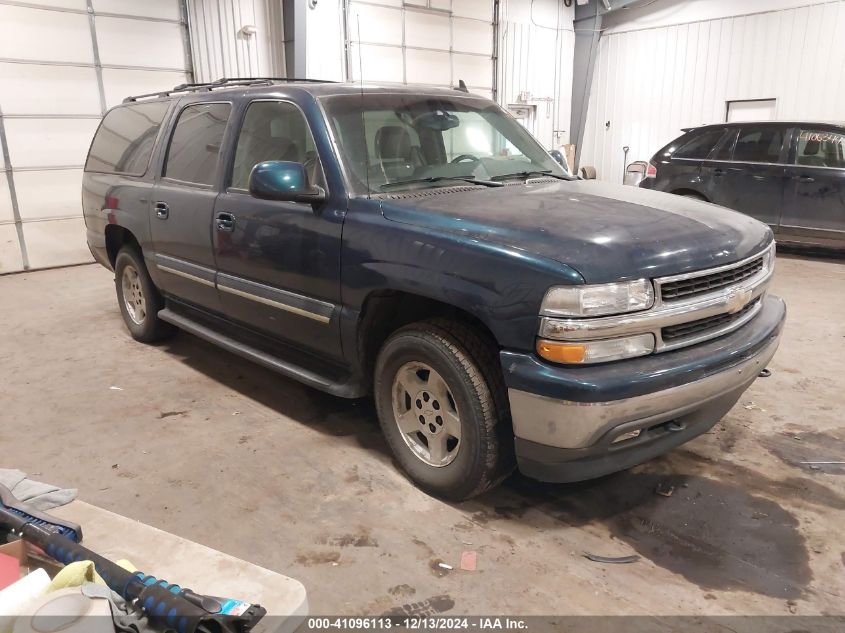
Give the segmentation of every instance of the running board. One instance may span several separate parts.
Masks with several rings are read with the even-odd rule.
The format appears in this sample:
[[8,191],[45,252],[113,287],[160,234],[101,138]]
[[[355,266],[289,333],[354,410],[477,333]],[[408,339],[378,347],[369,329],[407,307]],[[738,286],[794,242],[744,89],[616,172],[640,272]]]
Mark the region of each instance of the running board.
[[202,339],[212,343],[232,353],[312,387],[338,397],[357,398],[366,395],[360,382],[353,378],[340,381],[333,381],[324,376],[294,364],[242,342],[234,339],[190,318],[175,312],[169,308],[164,308],[157,314],[160,319]]

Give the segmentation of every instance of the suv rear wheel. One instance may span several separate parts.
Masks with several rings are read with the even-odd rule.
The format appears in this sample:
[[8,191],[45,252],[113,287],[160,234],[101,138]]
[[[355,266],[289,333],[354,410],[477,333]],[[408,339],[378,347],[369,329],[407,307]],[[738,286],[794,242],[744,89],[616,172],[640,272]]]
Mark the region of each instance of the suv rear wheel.
[[119,252],[115,261],[115,282],[117,298],[123,319],[131,334],[136,340],[149,343],[159,341],[170,335],[174,330],[173,326],[159,319],[158,312],[163,306],[163,299],[151,279],[141,256],[137,249],[130,246],[124,246]]
[[460,323],[438,319],[415,323],[397,330],[385,343],[378,356],[375,370],[374,391],[379,420],[386,439],[401,467],[421,488],[434,495],[454,500],[463,500],[479,494],[499,483],[513,468],[512,441],[506,395],[495,349],[470,328]]

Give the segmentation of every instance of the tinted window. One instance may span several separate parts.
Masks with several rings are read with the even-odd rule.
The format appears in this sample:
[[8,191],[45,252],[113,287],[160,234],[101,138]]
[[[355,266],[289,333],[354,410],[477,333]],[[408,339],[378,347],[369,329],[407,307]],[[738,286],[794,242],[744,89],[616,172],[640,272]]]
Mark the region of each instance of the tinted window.
[[783,131],[776,128],[769,127],[765,128],[742,128],[736,143],[732,160],[744,162],[778,163],[783,142]]
[[153,102],[116,107],[107,113],[98,129],[93,141],[85,167],[85,171],[91,171],[132,175],[143,175],[146,171],[160,125],[169,107],[169,102]]
[[697,135],[691,140],[685,144],[674,153],[674,156],[680,158],[688,158],[703,159],[707,158],[710,153],[726,131],[723,129],[718,129],[705,132]]
[[191,105],[182,110],[171,138],[165,166],[164,175],[170,178],[193,183],[213,185],[221,145],[231,107],[229,104],[216,103]]
[[839,133],[808,130],[801,130],[799,134],[796,161],[799,165],[840,168],[845,168],[845,135]]
[[732,156],[735,141],[739,131],[735,129],[730,131],[720,142],[711,158],[714,160],[730,160]]
[[311,183],[320,183],[319,165],[312,135],[304,116],[297,107],[287,102],[252,102],[247,111],[238,140],[231,181],[231,187],[247,190],[249,176],[253,167],[260,162],[273,160],[299,162],[305,165]]

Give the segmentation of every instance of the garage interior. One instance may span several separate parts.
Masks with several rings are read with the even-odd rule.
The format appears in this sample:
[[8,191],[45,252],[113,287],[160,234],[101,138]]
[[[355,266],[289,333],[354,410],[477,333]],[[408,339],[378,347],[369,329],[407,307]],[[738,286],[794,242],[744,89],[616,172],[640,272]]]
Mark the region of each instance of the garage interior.
[[[789,312],[779,350],[768,368],[715,427],[685,445],[629,470],[579,484],[540,483],[516,472],[500,486],[466,502],[447,502],[428,495],[400,472],[382,436],[372,398],[342,399],[319,392],[182,332],[160,345],[142,345],[130,337],[114,297],[114,273],[95,263],[88,248],[80,196],[86,155],[100,119],[126,97],[227,78],[291,77],[386,86],[465,87],[510,112],[547,150],[560,150],[575,175],[588,166],[598,182],[622,185],[630,163],[648,160],[687,128],[736,121],[845,121],[845,0],[37,0],[0,0],[0,322],[5,328],[0,350],[0,466],[64,488],[78,488],[78,500],[232,557],[256,567],[298,580],[308,593],[285,630],[293,630],[305,615],[538,616],[537,627],[558,616],[654,616],[648,627],[672,626],[660,616],[784,616],[783,626],[815,631],[844,616],[845,428],[842,423],[845,274],[841,253],[779,249],[771,291],[785,300]],[[638,558],[629,564],[605,564],[584,555]],[[466,551],[475,555],[471,571],[460,564]],[[704,620],[714,631],[739,625]],[[845,231],[845,198],[840,191],[840,218]]]

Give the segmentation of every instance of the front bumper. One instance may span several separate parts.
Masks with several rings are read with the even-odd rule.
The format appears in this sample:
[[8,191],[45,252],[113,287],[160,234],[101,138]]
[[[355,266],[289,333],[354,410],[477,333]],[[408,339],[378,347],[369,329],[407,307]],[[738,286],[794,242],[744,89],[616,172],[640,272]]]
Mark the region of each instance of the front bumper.
[[786,312],[785,305],[780,298],[769,295],[764,298],[762,308],[754,318],[736,331],[705,343],[646,357],[594,366],[564,367],[551,366],[532,355],[501,352],[501,358],[509,394],[519,468],[524,474],[544,481],[567,482],[588,479],[627,468],[652,458],[705,432],[728,412],[773,356],[778,346]]

